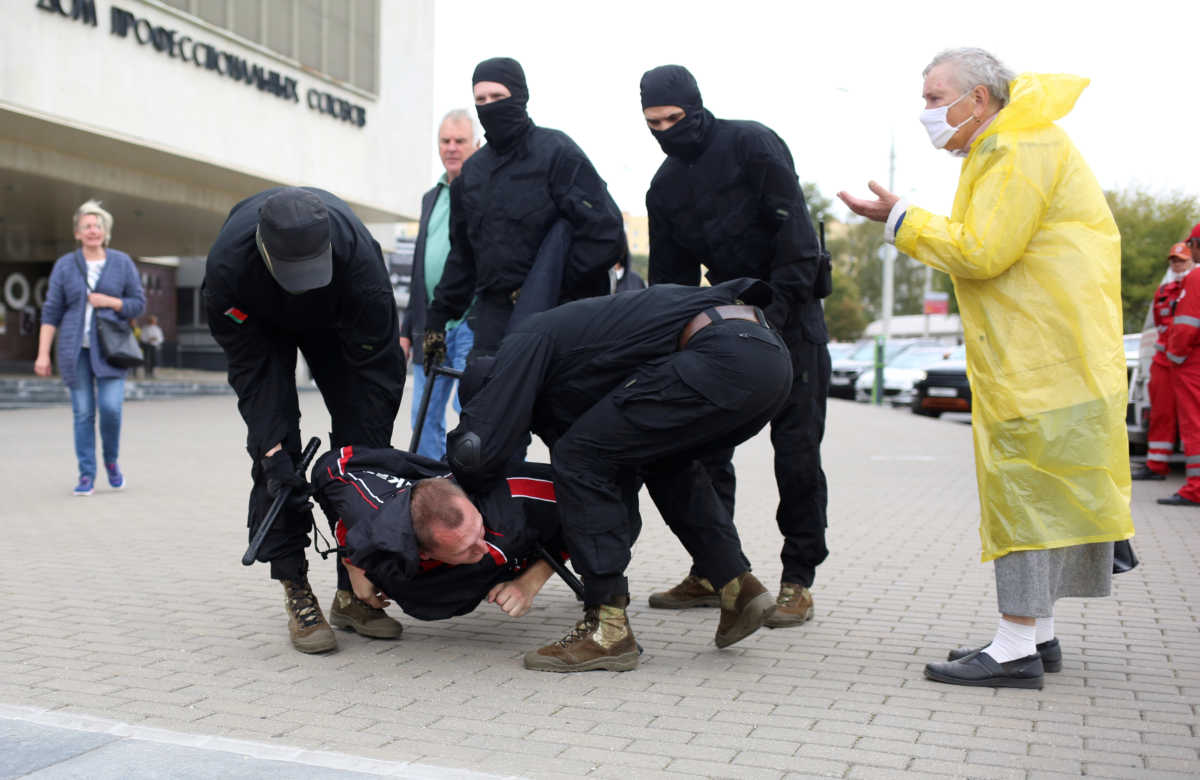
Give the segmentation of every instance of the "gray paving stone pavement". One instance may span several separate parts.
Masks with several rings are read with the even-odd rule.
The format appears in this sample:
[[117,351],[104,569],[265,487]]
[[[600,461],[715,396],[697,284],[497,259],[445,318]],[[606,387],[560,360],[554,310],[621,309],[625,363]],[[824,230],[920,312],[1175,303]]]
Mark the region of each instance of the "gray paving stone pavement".
[[[288,643],[280,589],[263,566],[241,567],[249,465],[232,395],[126,404],[121,462],[130,485],[82,499],[69,494],[75,478],[69,409],[54,407],[0,411],[0,473],[5,497],[0,513],[7,562],[0,568],[0,602],[6,606],[0,648],[0,777],[354,777],[363,775],[672,778],[928,777],[1047,778],[1080,776],[1173,778],[1200,776],[1200,636],[1197,619],[1200,511],[1155,505],[1183,481],[1134,484],[1139,569],[1115,579],[1112,599],[1060,601],[1055,623],[1065,651],[1064,668],[1039,691],[956,688],[924,681],[921,667],[959,644],[988,641],[997,621],[992,568],[980,563],[970,428],[960,419],[928,420],[899,411],[831,400],[824,455],[830,487],[829,561],[817,572],[815,620],[801,628],[763,630],[725,651],[713,647],[716,610],[662,611],[646,607],[647,594],[677,582],[689,561],[649,504],[631,568],[632,626],[646,653],[637,672],[557,675],[524,671],[519,660],[526,650],[562,636],[579,614],[567,587],[552,579],[527,617],[516,621],[487,606],[457,620],[424,623],[402,616],[404,638],[388,643],[339,632],[339,651],[319,658],[295,653]],[[773,587],[780,573],[770,444],[763,434],[737,450],[739,524],[747,554],[763,582]],[[316,393],[301,395],[305,436],[328,431],[328,418]],[[334,590],[333,565],[310,555],[314,587],[326,608]],[[403,447],[409,437],[407,404],[393,441]]]

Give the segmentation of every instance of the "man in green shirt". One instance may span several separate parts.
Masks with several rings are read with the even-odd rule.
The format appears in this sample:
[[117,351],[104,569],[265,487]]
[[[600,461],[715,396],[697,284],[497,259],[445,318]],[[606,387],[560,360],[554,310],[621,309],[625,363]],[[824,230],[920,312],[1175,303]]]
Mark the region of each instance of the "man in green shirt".
[[[428,306],[432,302],[434,290],[441,279],[450,247],[450,183],[460,174],[463,164],[478,146],[473,119],[465,110],[455,109],[443,118],[438,130],[438,150],[445,172],[434,187],[423,196],[418,236],[414,250],[411,294],[401,331],[400,344],[414,364],[412,418],[414,426],[426,380],[422,350],[412,351],[412,343],[422,344]],[[445,408],[455,389],[456,380],[437,376],[417,451],[421,455],[438,460],[445,458]],[[462,318],[448,322],[446,328],[446,365],[459,370],[464,369],[466,356],[473,346],[474,337],[464,314]],[[460,407],[455,395],[455,409]]]

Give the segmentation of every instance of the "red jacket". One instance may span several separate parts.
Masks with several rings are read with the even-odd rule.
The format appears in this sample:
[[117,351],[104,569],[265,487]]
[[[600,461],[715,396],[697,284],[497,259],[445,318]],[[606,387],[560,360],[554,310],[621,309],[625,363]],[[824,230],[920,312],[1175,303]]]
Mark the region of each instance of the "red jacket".
[[1177,304],[1183,290],[1186,275],[1183,279],[1163,283],[1156,292],[1152,304],[1153,321],[1158,334],[1153,362],[1166,366],[1173,365],[1166,355],[1167,349],[1167,337],[1168,331],[1175,317]]
[[[1182,289],[1175,304],[1173,318],[1166,332],[1165,357],[1176,367],[1189,370],[1200,370],[1200,351],[1193,355],[1200,338],[1200,273],[1189,273],[1183,280]],[[1155,317],[1157,322],[1158,313],[1156,309]]]

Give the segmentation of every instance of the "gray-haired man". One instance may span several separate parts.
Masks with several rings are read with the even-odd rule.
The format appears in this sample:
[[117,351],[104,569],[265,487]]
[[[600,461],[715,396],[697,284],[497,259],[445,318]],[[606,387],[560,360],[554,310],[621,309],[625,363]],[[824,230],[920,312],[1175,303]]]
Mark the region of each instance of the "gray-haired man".
[[[414,251],[410,302],[401,329],[400,343],[406,355],[411,355],[413,366],[413,399],[422,397],[426,381],[421,348],[412,354],[412,343],[421,344],[424,334],[427,310],[442,275],[450,248],[450,183],[459,176],[465,161],[479,146],[472,117],[464,109],[455,109],[445,115],[438,129],[438,151],[445,171],[433,188],[423,195],[418,234]],[[457,381],[445,376],[437,377],[417,451],[421,455],[437,460],[445,458],[445,409]],[[473,346],[474,336],[464,316],[446,324],[446,364],[461,371],[464,367],[467,354]],[[412,403],[412,423],[415,427],[419,404]]]

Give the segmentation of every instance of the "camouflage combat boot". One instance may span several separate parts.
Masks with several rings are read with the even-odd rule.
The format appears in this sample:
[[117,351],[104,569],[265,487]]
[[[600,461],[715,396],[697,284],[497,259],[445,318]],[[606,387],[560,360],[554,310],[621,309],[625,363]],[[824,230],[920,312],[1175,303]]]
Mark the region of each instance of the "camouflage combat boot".
[[528,653],[523,657],[526,669],[555,672],[572,672],[596,670],[631,671],[638,667],[639,651],[627,619],[626,610],[629,601],[628,596],[623,596],[614,603],[586,608],[583,620],[577,623],[573,631],[554,643]]
[[292,644],[298,651],[306,653],[319,653],[331,651],[337,648],[336,638],[325,618],[306,578],[299,580],[280,580],[285,590],[285,604],[289,617],[288,628]]
[[328,621],[335,627],[352,630],[361,635],[372,638],[391,639],[400,637],[403,629],[400,623],[385,613],[383,609],[375,608],[358,598],[352,591],[338,589],[335,594]]
[[715,637],[715,643],[720,649],[729,646],[745,638],[760,628],[775,603],[766,589],[748,570],[722,587],[719,594],[721,609],[719,625]]
[[796,583],[783,582],[780,587],[780,591],[773,610],[764,623],[769,627],[776,628],[795,626],[802,624],[813,618],[814,613],[814,604],[810,589]]
[[652,593],[649,599],[649,607],[664,609],[679,609],[695,607],[720,607],[720,598],[709,580],[689,574],[684,580],[669,590]]

